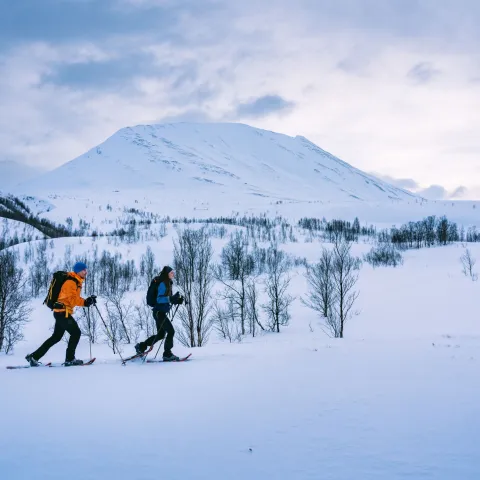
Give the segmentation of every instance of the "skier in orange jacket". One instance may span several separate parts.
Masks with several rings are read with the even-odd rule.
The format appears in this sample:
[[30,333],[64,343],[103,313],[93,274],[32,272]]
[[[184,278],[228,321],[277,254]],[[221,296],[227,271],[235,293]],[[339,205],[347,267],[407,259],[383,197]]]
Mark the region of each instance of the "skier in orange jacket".
[[80,295],[82,286],[87,274],[87,267],[85,263],[81,262],[77,262],[74,266],[72,272],[69,272],[68,277],[63,284],[59,293],[58,298],[53,310],[55,321],[54,333],[34,352],[25,357],[32,367],[40,365],[39,360],[47,353],[50,348],[61,340],[66,330],[70,335],[66,353],[65,366],[80,365],[84,362],[75,358],[75,351],[81,336],[81,332],[79,327],[72,314],[75,307],[89,307],[95,303],[96,297],[93,295],[84,300]]

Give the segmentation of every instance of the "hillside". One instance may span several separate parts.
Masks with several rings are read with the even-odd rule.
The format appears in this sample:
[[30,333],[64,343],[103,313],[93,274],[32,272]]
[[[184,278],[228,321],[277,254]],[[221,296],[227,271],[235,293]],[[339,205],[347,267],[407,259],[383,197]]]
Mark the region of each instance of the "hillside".
[[[19,198],[12,195],[4,195],[0,193],[0,218],[10,220],[10,223],[4,223],[5,227],[5,233],[3,237],[7,239],[17,237],[19,228],[24,228],[23,238],[31,238],[23,241],[29,241],[39,234],[43,237],[56,237],[67,236],[72,233],[63,225],[58,225],[39,215],[45,211],[49,211],[53,206],[42,200],[30,196],[28,197]],[[32,226],[33,230],[25,234],[27,228]]]
[[45,235],[41,231],[29,224],[20,221],[12,220],[8,218],[1,218],[1,211],[0,214],[0,251],[4,248],[21,243],[45,238]]

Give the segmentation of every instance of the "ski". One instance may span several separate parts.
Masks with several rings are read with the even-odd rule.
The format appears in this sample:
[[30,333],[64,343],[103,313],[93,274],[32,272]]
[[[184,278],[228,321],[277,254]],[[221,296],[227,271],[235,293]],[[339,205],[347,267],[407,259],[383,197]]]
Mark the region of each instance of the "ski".
[[50,362],[46,364],[40,364],[34,367],[30,365],[24,365],[10,366],[6,366],[7,369],[18,369],[29,368],[48,367],[52,366],[51,362]]
[[143,358],[147,355],[153,350],[153,346],[152,346],[144,352],[140,354],[136,354],[130,357],[126,358],[122,361],[122,365],[125,365],[126,363],[126,362],[134,360],[138,358]]
[[[29,365],[13,366],[8,366],[5,368],[10,369],[14,369],[31,368],[48,367],[52,367],[67,366],[63,363],[55,363],[49,362],[49,363],[37,365],[38,366],[33,367]],[[96,359],[97,358],[94,358],[80,365],[70,365],[73,366],[85,366],[92,365]]]
[[95,362],[96,358],[95,356],[94,358],[89,360],[89,361],[82,363],[84,364],[76,365],[65,365],[65,363],[59,364],[50,364],[49,366],[53,367],[55,366],[59,366],[72,367],[79,366],[79,367],[92,365]]
[[173,361],[169,361],[150,359],[152,360],[146,360],[146,363],[176,363],[186,361],[189,359],[192,354],[190,352],[190,354],[178,360]]

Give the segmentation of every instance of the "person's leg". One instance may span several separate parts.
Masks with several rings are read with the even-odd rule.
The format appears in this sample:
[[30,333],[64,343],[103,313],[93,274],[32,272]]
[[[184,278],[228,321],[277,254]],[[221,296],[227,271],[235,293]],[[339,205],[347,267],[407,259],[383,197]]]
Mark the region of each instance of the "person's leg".
[[165,337],[165,331],[163,328],[163,323],[165,318],[167,318],[165,313],[161,312],[152,312],[155,319],[157,328],[157,333],[149,337],[143,342],[139,342],[136,347],[136,351],[144,352],[146,349]]
[[65,329],[70,335],[70,336],[66,352],[65,362],[69,362],[75,359],[75,351],[81,337],[81,331],[77,323],[74,318],[70,316],[66,320],[66,325]]
[[47,353],[50,348],[61,340],[66,329],[65,317],[65,313],[60,312],[58,313],[54,313],[55,323],[53,334],[34,352],[31,355],[32,358],[37,361],[43,357]]
[[164,347],[164,356],[169,356],[172,354],[171,350],[173,346],[174,342],[174,339],[175,331],[172,323],[167,317],[163,325],[163,329],[166,335]]
[[144,347],[149,347],[153,345],[159,341],[159,340],[163,339],[165,335],[165,331],[163,330],[160,331],[156,333],[158,334],[153,335],[150,337],[144,342],[142,343],[146,346]]

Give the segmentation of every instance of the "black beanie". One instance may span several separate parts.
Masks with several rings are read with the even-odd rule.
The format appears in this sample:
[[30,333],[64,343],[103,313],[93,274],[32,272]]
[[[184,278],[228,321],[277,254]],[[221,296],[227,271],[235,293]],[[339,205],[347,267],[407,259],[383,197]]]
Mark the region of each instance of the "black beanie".
[[164,266],[161,273],[169,274],[173,269],[169,266]]

